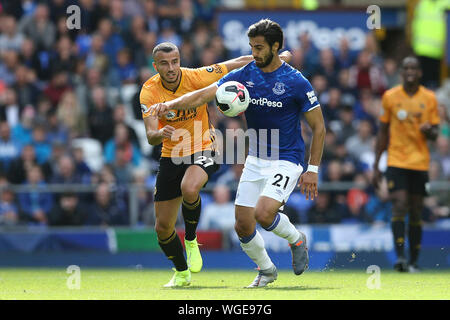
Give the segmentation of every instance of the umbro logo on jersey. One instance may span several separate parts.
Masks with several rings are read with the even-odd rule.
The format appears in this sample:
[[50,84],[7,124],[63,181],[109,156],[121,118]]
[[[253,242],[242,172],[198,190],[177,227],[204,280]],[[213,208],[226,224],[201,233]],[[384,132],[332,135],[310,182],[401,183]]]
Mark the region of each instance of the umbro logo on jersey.
[[254,84],[252,81],[246,81],[247,88],[248,87],[253,88]]

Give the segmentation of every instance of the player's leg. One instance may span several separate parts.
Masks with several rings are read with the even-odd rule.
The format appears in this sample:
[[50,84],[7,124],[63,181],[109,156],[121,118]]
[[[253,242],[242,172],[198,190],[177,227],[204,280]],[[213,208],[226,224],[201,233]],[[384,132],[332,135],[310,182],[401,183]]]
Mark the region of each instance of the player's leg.
[[205,185],[208,180],[208,175],[200,166],[192,165],[187,168],[181,183],[181,189],[183,197],[182,206],[182,213],[185,225],[185,242],[186,254],[189,267],[192,272],[200,272],[203,263],[198,246],[196,234],[196,230],[199,222],[201,210],[201,203],[200,190]]
[[295,275],[300,275],[307,269],[309,261],[309,257],[307,249],[306,237],[303,233],[299,232],[286,215],[279,211],[283,203],[266,196],[261,196],[258,200],[255,211],[255,216],[257,221],[265,230],[270,231],[279,236],[287,240],[291,249],[292,257],[292,264]]
[[397,260],[394,265],[394,269],[401,272],[407,271],[407,263],[404,250],[405,240],[405,219],[408,209],[408,185],[406,171],[402,169],[393,167],[388,167],[386,174],[389,192],[389,196],[392,204],[391,228],[393,236],[395,252],[396,252]]
[[417,265],[417,261],[420,253],[422,237],[422,216],[424,204],[424,198],[427,194],[425,186],[428,181],[428,173],[425,171],[415,171],[411,173],[409,183],[410,188],[409,191],[409,222],[408,229],[409,249],[410,257],[409,255],[408,270],[411,272],[416,272],[420,271]]
[[177,286],[185,286],[190,284],[190,275],[184,254],[182,245],[175,228],[179,207],[181,203],[182,197],[177,198],[165,201],[155,201],[155,215],[156,217],[155,228],[157,235],[159,245],[168,259],[172,261],[175,267],[175,274],[171,281],[164,286],[170,287]]
[[[259,271],[258,274],[254,280],[247,288],[264,287],[277,279],[277,271],[275,266],[271,260],[265,248],[264,241],[261,235],[256,229],[255,211],[253,207],[251,207],[235,204],[235,216],[236,220],[235,225],[235,230],[239,238],[241,248],[258,267]],[[241,185],[241,186],[241,191],[249,189]],[[242,198],[238,200],[242,203]]]
[[409,213],[408,230],[409,250],[410,256],[409,254],[408,269],[409,271],[414,272],[418,271],[417,262],[419,255],[421,246],[422,234],[422,221],[423,199],[424,198],[422,194],[413,194],[409,196]]
[[271,165],[270,172],[267,176],[266,182],[263,190],[255,208],[255,216],[257,221],[262,227],[287,240],[291,249],[293,270],[296,275],[302,274],[308,266],[309,260],[305,235],[297,230],[286,215],[282,213],[281,208],[288,199],[294,189],[303,170],[301,166],[295,164],[290,162],[281,160],[275,162]]

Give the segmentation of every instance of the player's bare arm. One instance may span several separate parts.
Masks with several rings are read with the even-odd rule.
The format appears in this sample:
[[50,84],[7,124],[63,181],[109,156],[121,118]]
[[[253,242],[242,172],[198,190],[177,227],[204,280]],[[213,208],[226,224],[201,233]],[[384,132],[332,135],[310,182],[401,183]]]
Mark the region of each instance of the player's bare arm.
[[172,109],[179,110],[194,108],[202,105],[214,99],[217,88],[216,82],[206,87],[186,94],[173,100],[162,103],[155,104],[150,107],[150,116],[156,118],[161,117],[168,113],[168,111]]
[[[323,150],[325,134],[326,131],[323,116],[320,107],[317,107],[310,111],[305,113],[305,118],[310,127],[312,131],[312,139],[310,149],[310,154],[309,165],[315,166],[319,166],[321,161]],[[310,171],[306,171],[300,178],[298,185],[302,194],[305,194],[307,200],[314,200],[314,198],[318,196],[318,173]]]
[[170,139],[175,130],[175,128],[171,126],[167,125],[164,127],[160,129],[158,129],[158,120],[154,118],[150,117],[146,117],[145,119],[144,117],[144,122],[146,130],[146,134],[149,144],[154,145],[159,145],[163,140],[167,138]]
[[389,123],[380,122],[380,126],[376,141],[375,152],[375,159],[373,169],[373,184],[375,188],[378,188],[380,182],[382,177],[382,175],[378,167],[379,165],[379,161],[383,152],[387,149],[389,141]]
[[439,126],[437,125],[431,125],[428,121],[420,126],[420,131],[425,135],[426,139],[433,141],[434,141],[437,139],[439,131]]

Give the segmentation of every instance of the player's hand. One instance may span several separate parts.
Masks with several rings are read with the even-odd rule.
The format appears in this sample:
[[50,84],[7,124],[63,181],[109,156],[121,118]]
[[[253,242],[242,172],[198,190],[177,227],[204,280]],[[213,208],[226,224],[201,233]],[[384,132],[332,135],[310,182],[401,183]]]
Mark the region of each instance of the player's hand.
[[420,131],[424,133],[425,134],[429,133],[428,132],[432,127],[430,123],[426,122],[427,123],[424,123],[419,127]]
[[284,51],[279,55],[280,59],[284,60],[285,62],[289,63],[292,57],[292,55],[290,51],[286,50]]
[[159,130],[160,134],[162,138],[166,138],[171,139],[172,136],[176,129],[173,127],[169,125],[167,125],[165,126]]
[[298,185],[300,188],[301,193],[304,194],[307,200],[314,200],[314,198],[318,196],[318,174],[313,172],[308,171],[301,175]]
[[168,113],[169,109],[170,109],[168,105],[165,103],[158,103],[151,106],[150,107],[150,116],[154,117],[155,118],[160,118]]
[[378,165],[376,165],[373,170],[373,173],[372,182],[375,189],[378,189],[381,181],[382,179],[382,174],[380,170],[378,169]]

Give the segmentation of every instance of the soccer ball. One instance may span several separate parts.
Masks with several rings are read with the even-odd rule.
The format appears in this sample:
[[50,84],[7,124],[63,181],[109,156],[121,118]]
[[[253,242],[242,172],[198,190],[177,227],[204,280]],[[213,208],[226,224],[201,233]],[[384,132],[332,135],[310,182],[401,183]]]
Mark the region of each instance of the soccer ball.
[[246,87],[242,84],[236,81],[227,81],[219,86],[216,92],[215,100],[218,108],[224,115],[230,117],[234,117],[239,115],[243,113],[247,108],[249,104],[250,98],[249,93]]

